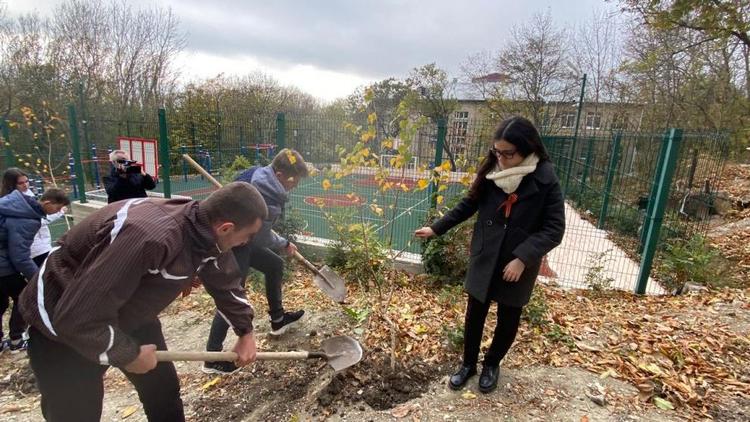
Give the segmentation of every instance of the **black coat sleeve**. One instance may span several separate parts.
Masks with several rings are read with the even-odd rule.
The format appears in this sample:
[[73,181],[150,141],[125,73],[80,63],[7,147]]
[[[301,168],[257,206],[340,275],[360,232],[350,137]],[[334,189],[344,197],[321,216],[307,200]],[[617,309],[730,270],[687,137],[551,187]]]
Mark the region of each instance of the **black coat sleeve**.
[[443,234],[455,226],[465,221],[478,211],[478,201],[467,196],[463,198],[461,202],[452,209],[447,212],[445,216],[435,222],[430,226],[437,235],[441,235]]
[[142,182],[141,186],[145,189],[147,190],[151,190],[155,188],[156,184],[154,178],[150,175],[145,173],[142,177]]
[[527,266],[534,262],[540,261],[542,257],[555,247],[561,243],[565,229],[565,216],[564,201],[559,183],[556,182],[547,193],[544,203],[542,217],[542,224],[540,230],[532,234],[523,242],[513,250],[513,255],[523,261]]

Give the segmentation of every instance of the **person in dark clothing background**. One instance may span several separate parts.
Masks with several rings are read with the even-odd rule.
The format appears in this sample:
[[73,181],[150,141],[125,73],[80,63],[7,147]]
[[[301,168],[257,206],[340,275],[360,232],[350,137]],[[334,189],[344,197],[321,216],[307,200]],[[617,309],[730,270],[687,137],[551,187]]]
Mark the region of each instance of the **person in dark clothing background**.
[[464,354],[462,366],[449,380],[449,388],[460,390],[475,373],[485,321],[492,300],[498,303],[497,323],[491,344],[484,356],[483,368],[479,380],[479,390],[487,394],[496,388],[499,374],[499,364],[510,348],[516,336],[523,307],[528,303],[544,256],[561,242],[565,228],[564,203],[559,182],[537,130],[530,121],[522,117],[512,117],[502,122],[495,131],[490,149],[483,160],[467,195],[459,204],[430,226],[416,230],[415,235],[423,239],[442,234],[478,213],[471,240],[469,264],[464,286],[468,294],[464,333]]
[[[0,198],[0,319],[10,304],[11,298],[13,302],[9,324],[9,340],[0,344],[0,351],[8,348],[12,352],[18,352],[26,349],[26,342],[22,339],[26,326],[19,310],[19,296],[27,284],[26,280],[30,280],[38,270],[36,263],[32,260],[30,249],[35,236],[41,226],[41,220],[48,214],[53,214],[58,212],[65,206],[69,205],[69,200],[63,190],[53,188],[46,191],[38,201],[24,194],[17,189]],[[0,323],[0,339],[3,336]]]
[[128,171],[129,164],[131,162],[127,152],[120,150],[116,150],[109,154],[112,167],[110,175],[104,177],[105,189],[108,196],[108,203],[114,202],[127,199],[148,197],[146,191],[156,188],[156,183],[153,177],[145,172],[143,166],[139,166],[140,171],[133,173]]

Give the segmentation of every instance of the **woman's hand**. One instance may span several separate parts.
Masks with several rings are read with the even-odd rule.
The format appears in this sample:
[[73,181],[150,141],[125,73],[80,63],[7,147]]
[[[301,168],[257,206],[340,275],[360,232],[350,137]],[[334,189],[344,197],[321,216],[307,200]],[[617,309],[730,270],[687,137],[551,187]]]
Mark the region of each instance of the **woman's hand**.
[[503,280],[510,282],[515,282],[519,281],[520,277],[523,272],[525,268],[525,265],[520,259],[516,258],[508,263],[505,267],[503,271]]
[[419,238],[425,239],[430,237],[435,236],[435,234],[432,228],[428,227],[423,227],[419,229],[417,229],[414,233],[414,235]]

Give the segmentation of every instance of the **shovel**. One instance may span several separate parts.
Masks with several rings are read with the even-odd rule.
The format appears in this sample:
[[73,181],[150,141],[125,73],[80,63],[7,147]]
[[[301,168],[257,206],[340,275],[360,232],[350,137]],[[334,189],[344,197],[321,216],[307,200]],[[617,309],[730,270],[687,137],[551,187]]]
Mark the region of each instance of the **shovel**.
[[[294,257],[300,261],[315,274],[313,281],[317,287],[321,289],[328,296],[338,303],[344,303],[347,292],[344,280],[336,273],[326,265],[319,269],[313,264],[302,256],[298,251],[294,251]],[[192,159],[188,154],[182,154],[183,159],[188,163],[215,186],[220,189],[223,185],[218,181],[199,164]]]
[[[256,360],[290,360],[313,359],[325,359],[330,366],[337,372],[352,366],[361,360],[363,352],[359,343],[354,339],[348,336],[337,336],[324,340],[321,344],[321,351],[262,352],[257,352]],[[236,361],[238,355],[234,352],[210,352],[206,351],[198,352],[164,351],[155,351],[158,362],[170,361]]]

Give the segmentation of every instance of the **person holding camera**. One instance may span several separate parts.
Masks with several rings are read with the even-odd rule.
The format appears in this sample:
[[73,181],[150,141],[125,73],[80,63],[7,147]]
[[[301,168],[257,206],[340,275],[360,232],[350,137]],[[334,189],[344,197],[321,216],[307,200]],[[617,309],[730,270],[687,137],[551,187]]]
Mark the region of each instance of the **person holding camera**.
[[130,160],[128,153],[122,150],[115,150],[110,153],[110,160],[112,167],[110,176],[104,177],[105,189],[108,196],[108,203],[112,203],[117,201],[134,198],[140,198],[147,197],[146,190],[155,189],[156,183],[153,177],[145,172],[143,166],[134,161]]

